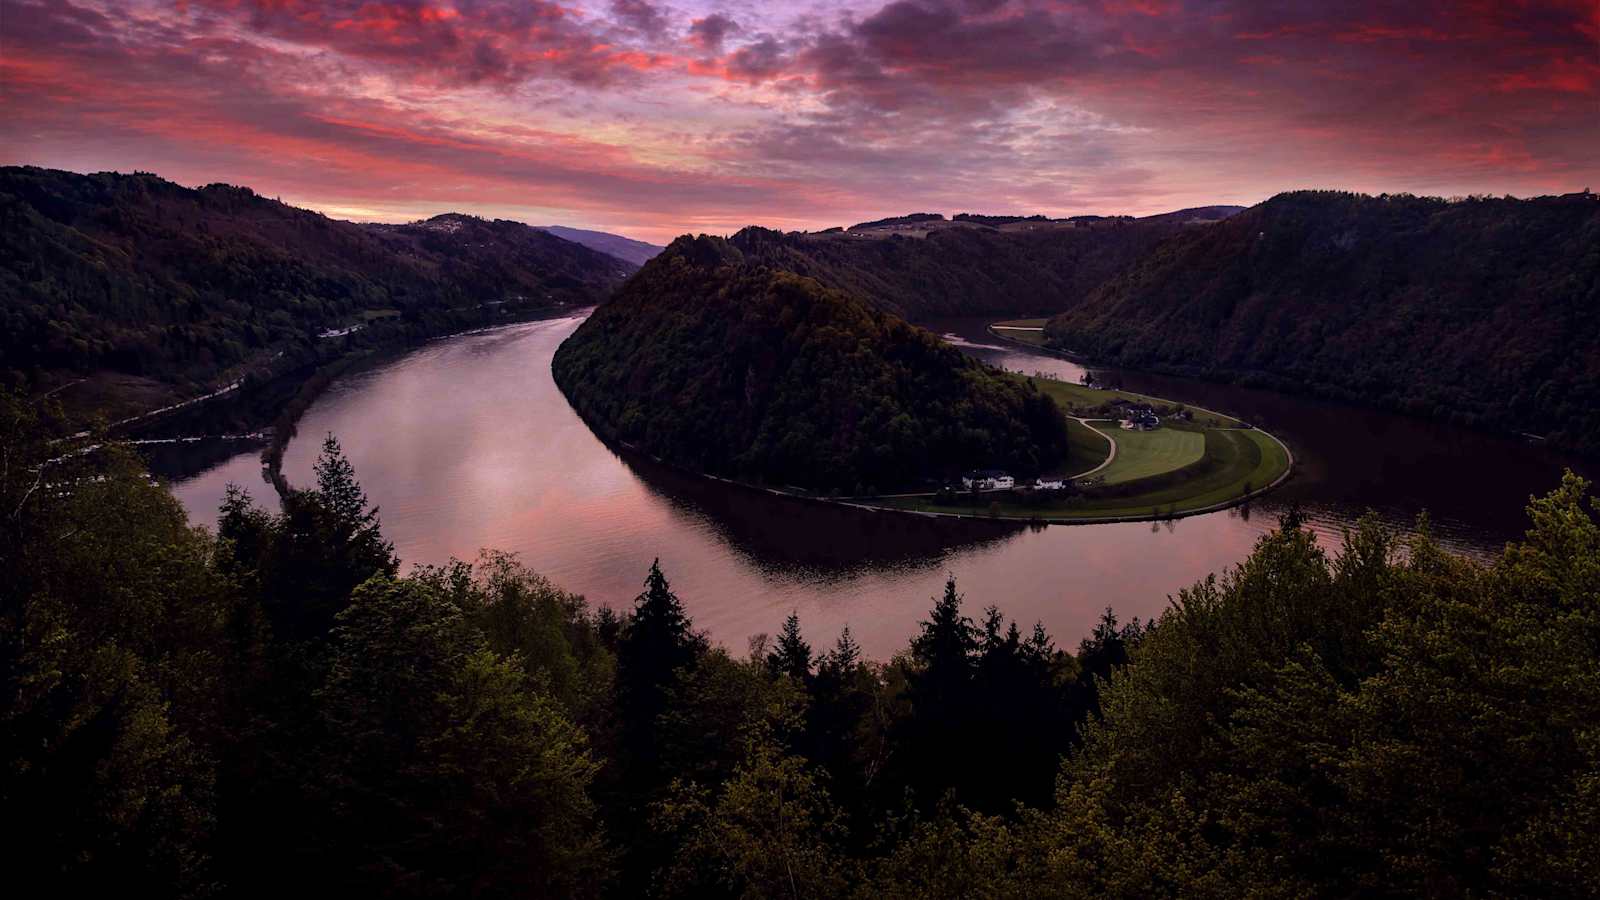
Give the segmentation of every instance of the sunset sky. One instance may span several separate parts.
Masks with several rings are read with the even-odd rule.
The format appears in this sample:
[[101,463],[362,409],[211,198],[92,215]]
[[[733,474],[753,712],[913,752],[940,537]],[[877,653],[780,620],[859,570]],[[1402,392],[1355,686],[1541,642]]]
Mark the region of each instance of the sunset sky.
[[449,210],[610,230],[657,242],[686,231],[727,232],[749,223],[810,229],[905,212],[1148,213],[1207,203],[1255,203],[1281,190],[1320,186],[1373,192],[1543,194],[1600,186],[1600,2],[1233,3],[1168,0],[820,0],[780,4],[734,0],[390,0],[0,0],[0,160],[84,171],[147,170],[192,186],[222,180],[343,218],[403,221]]

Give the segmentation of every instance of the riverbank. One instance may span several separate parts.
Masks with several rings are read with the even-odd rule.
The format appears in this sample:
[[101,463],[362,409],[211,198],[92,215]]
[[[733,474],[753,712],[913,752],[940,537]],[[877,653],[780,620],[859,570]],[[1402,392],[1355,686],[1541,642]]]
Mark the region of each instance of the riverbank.
[[[1078,453],[1102,454],[1082,461],[1090,468],[1067,477],[1072,486],[1064,491],[988,491],[974,494],[925,492],[855,496],[827,496],[791,487],[776,487],[687,469],[622,441],[620,447],[656,463],[724,484],[773,495],[864,510],[950,518],[1044,524],[1094,524],[1168,520],[1218,511],[1249,502],[1282,485],[1294,471],[1294,456],[1282,439],[1221,413],[1142,394],[1089,387],[1035,376],[1029,379],[1068,413],[1072,448]],[[1115,429],[1094,427],[1087,415],[1116,408],[1116,404],[1146,403],[1178,417],[1156,432],[1129,432],[1128,448],[1119,448]],[[1077,484],[1080,479],[1108,470],[1121,449],[1125,449],[1120,459],[1120,475],[1113,483]],[[568,400],[574,411],[603,443],[612,442]],[[1198,435],[1203,447],[1196,454],[1192,435]]]
[[543,305],[514,309],[491,307],[473,310],[474,316],[458,316],[445,331],[422,327],[370,327],[344,337],[318,342],[316,356],[268,376],[237,380],[223,390],[114,423],[110,428],[128,435],[133,443],[198,439],[202,436],[248,433],[265,442],[261,455],[263,474],[281,497],[292,488],[282,474],[282,457],[304,413],[337,379],[391,362],[435,340],[582,313],[590,306]]

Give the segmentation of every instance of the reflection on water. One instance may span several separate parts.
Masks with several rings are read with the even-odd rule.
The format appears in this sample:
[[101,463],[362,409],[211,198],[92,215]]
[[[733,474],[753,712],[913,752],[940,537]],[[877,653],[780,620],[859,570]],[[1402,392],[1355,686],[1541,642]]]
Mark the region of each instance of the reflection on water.
[[[1326,453],[1312,454],[1313,472],[1297,495],[1259,501],[1252,507],[1170,522],[1033,528],[1010,523],[936,519],[823,505],[715,483],[605,448],[571,410],[549,376],[551,354],[581,319],[569,318],[531,323],[439,341],[389,364],[340,380],[308,410],[285,457],[285,474],[295,484],[308,484],[321,436],[336,433],[382,519],[384,530],[406,562],[435,563],[490,547],[517,552],[531,566],[594,602],[625,608],[637,593],[650,561],[658,556],[697,625],[735,651],[754,633],[775,631],[789,611],[797,611],[813,643],[829,644],[847,622],[870,653],[883,658],[902,648],[950,573],[957,575],[972,614],[991,602],[1025,624],[1042,620],[1062,645],[1074,645],[1108,604],[1124,617],[1156,615],[1178,588],[1237,562],[1275,521],[1285,499],[1341,498],[1346,491]],[[214,522],[216,506],[230,480],[269,500],[255,452],[245,452],[173,487],[196,521]],[[1000,346],[976,322],[950,329],[1006,367],[1073,377],[1072,363]],[[1350,519],[1341,499],[1312,508],[1313,523],[1333,534]],[[1362,479],[1388,471],[1362,463]],[[1495,515],[1516,516],[1520,498]]]

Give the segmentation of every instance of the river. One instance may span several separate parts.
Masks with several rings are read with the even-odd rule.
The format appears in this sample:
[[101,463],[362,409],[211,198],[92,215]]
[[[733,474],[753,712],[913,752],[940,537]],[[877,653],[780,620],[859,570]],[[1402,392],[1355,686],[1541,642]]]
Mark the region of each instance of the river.
[[[779,497],[699,479],[605,447],[574,414],[550,377],[551,355],[583,319],[577,315],[438,340],[404,357],[339,380],[308,409],[284,458],[290,483],[308,485],[322,436],[336,434],[399,554],[407,564],[473,558],[482,547],[513,551],[531,567],[594,603],[627,609],[656,556],[697,627],[737,654],[756,633],[774,633],[792,610],[815,647],[829,646],[847,623],[868,654],[881,659],[903,649],[950,574],[956,576],[971,616],[993,603],[1026,628],[1040,620],[1062,646],[1074,646],[1109,605],[1125,620],[1156,616],[1180,588],[1239,562],[1289,502],[1298,503],[1331,549],[1342,526],[1368,506],[1399,526],[1429,508],[1442,539],[1462,552],[1487,553],[1519,533],[1525,498],[1553,487],[1566,460],[1539,448],[1442,425],[1265,392],[1127,372],[1099,372],[1121,386],[1244,415],[1288,441],[1301,465],[1294,480],[1252,506],[1163,523],[1036,527],[868,512]],[[237,483],[265,502],[274,500],[254,450],[234,454],[171,487],[194,521],[213,525],[226,484]],[[1078,378],[1081,366],[994,340],[977,319],[929,323],[969,353],[1014,370]]]

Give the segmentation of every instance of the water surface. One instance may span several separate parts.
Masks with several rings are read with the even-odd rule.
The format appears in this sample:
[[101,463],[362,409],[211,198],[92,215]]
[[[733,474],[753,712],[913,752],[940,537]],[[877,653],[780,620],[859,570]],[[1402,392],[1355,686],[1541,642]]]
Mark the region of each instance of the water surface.
[[[1465,550],[1487,551],[1517,532],[1519,509],[1528,492],[1553,486],[1560,464],[1512,441],[1506,445],[1538,473],[1509,476],[1503,488],[1489,489],[1472,454],[1482,452],[1481,436],[1380,414],[1340,411],[1333,423],[1325,406],[1185,382],[1182,398],[1268,420],[1306,463],[1306,474],[1254,506],[1165,523],[1035,527],[867,512],[772,496],[700,479],[606,448],[574,414],[550,378],[550,357],[582,317],[530,323],[436,341],[415,353],[336,382],[307,412],[285,456],[285,473],[294,484],[309,484],[321,437],[332,432],[340,440],[398,552],[407,563],[436,563],[493,548],[517,552],[528,565],[593,602],[626,609],[656,556],[699,628],[738,653],[756,632],[772,633],[795,610],[813,644],[830,645],[846,622],[869,653],[882,659],[903,648],[950,573],[957,577],[972,616],[991,603],[1026,626],[1041,620],[1062,645],[1074,645],[1107,605],[1125,618],[1157,615],[1178,589],[1240,560],[1290,499],[1305,504],[1317,528],[1331,536],[1364,505],[1378,505],[1389,519],[1403,523],[1424,506],[1435,509],[1451,540]],[[243,452],[173,487],[195,520],[209,523],[229,481],[271,501],[255,452]],[[1081,374],[1076,364],[997,343],[976,320],[935,324],[970,352],[1015,370]],[[1128,388],[1161,393],[1162,382],[1119,373]]]

